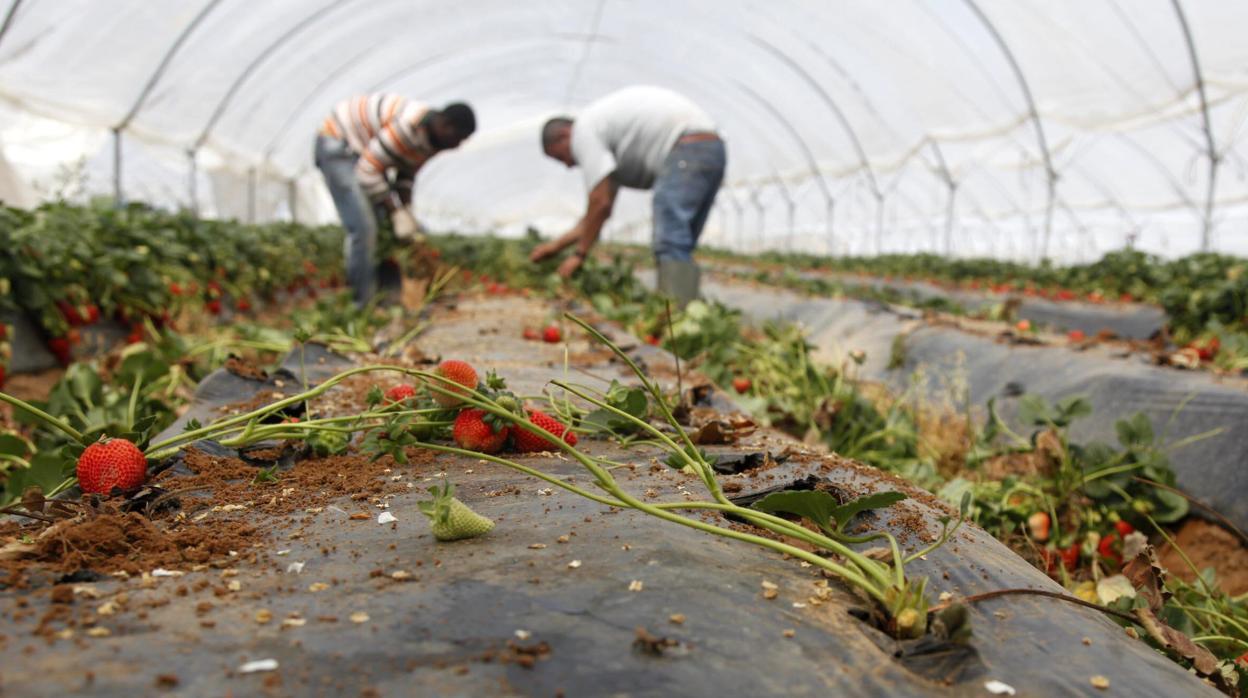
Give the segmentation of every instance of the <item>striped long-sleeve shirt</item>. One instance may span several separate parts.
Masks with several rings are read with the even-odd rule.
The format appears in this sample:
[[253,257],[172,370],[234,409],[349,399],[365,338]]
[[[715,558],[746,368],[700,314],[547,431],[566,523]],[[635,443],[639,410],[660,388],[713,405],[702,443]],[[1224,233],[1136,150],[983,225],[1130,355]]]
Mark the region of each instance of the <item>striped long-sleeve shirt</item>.
[[405,204],[409,201],[415,174],[434,153],[421,122],[428,110],[424,105],[398,95],[382,93],[349,98],[338,103],[324,122],[321,131],[324,135],[345,140],[352,151],[360,155],[355,169],[358,181],[367,195],[375,201],[384,200],[390,193],[393,187],[387,178],[387,170],[394,169],[396,173],[393,190]]

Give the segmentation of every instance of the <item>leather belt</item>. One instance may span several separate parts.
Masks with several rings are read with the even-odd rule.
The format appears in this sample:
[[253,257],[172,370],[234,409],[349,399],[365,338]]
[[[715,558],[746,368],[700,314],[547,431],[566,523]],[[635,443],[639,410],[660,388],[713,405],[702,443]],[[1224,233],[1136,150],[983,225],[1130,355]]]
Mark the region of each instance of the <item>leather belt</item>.
[[684,144],[708,141],[713,141],[720,140],[719,134],[712,132],[688,132],[681,135],[677,142],[679,144]]

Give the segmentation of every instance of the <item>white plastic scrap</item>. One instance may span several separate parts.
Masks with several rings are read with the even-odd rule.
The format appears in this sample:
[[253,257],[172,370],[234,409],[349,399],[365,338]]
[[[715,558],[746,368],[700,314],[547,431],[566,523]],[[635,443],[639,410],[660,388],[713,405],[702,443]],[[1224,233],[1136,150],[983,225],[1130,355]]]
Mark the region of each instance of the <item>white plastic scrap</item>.
[[1011,686],[1003,682],[995,680],[990,680],[984,683],[984,688],[990,693],[994,695],[1005,695],[1012,696],[1016,695],[1016,690]]
[[384,511],[379,515],[377,520],[378,524],[384,524],[391,523],[397,521],[397,519],[390,511]]
[[239,667],[238,671],[243,674],[272,671],[278,669],[278,663],[276,659],[264,659],[245,663]]
[[151,577],[174,577],[183,576],[185,572],[174,570],[168,570],[161,568],[157,568],[151,572]]
[[287,573],[301,574],[305,566],[305,562],[299,561],[301,562],[293,562],[288,565],[286,569]]

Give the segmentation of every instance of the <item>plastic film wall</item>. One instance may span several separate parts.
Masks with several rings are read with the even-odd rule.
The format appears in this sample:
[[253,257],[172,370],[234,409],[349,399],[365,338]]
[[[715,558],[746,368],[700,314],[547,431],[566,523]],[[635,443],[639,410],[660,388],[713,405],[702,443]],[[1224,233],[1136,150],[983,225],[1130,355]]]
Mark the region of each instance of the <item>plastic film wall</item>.
[[[1174,257],[1204,248],[1248,255],[1248,184],[1243,140],[1248,107],[1248,4],[1205,0],[813,0],[809,2],[630,0],[419,2],[392,0],[173,0],[167,1],[8,0],[0,27],[0,198],[26,206],[48,197],[108,194],[246,219],[334,220],[334,212],[310,157],[315,129],[337,99],[383,88],[435,105],[462,98],[477,108],[479,131],[461,150],[435,158],[417,179],[417,215],[436,227],[513,232],[532,224],[549,233],[576,219],[586,194],[579,177],[539,153],[537,129],[547,115],[576,109],[617,87],[644,82],[672,87],[700,103],[720,124],[729,148],[729,173],[706,232],[706,242],[751,251],[780,248],[846,255],[923,250],[1026,259],[1086,260],[1127,244]],[[630,193],[619,204],[607,237],[644,242],[649,236],[649,197]]]

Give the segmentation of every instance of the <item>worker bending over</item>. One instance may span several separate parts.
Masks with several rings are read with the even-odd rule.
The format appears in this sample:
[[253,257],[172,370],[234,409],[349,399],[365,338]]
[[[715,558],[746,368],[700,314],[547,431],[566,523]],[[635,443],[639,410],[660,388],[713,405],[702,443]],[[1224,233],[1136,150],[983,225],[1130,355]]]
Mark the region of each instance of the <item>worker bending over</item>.
[[590,104],[576,119],[560,116],[546,121],[541,136],[544,153],[569,167],[580,166],[589,193],[586,212],[579,222],[564,236],[536,247],[529,258],[535,263],[575,245],[573,253],[559,266],[559,273],[567,278],[580,267],[611,213],[618,188],[653,189],[653,247],[658,273],[658,289],[677,300],[682,306],[698,296],[699,270],[691,257],[723,178],[726,161],[725,147],[710,116],[685,97],[670,90],[652,86],[635,86],[618,90]]
[[409,243],[423,235],[410,208],[415,175],[427,161],[439,152],[455,148],[476,130],[473,109],[462,103],[453,103],[441,110],[434,110],[399,95],[376,93],[340,101],[325,120],[316,138],[315,163],[322,173],[347,234],[345,243],[346,275],[357,305],[363,306],[373,297],[377,286],[376,252],[378,223],[381,216],[389,216],[396,238]]

